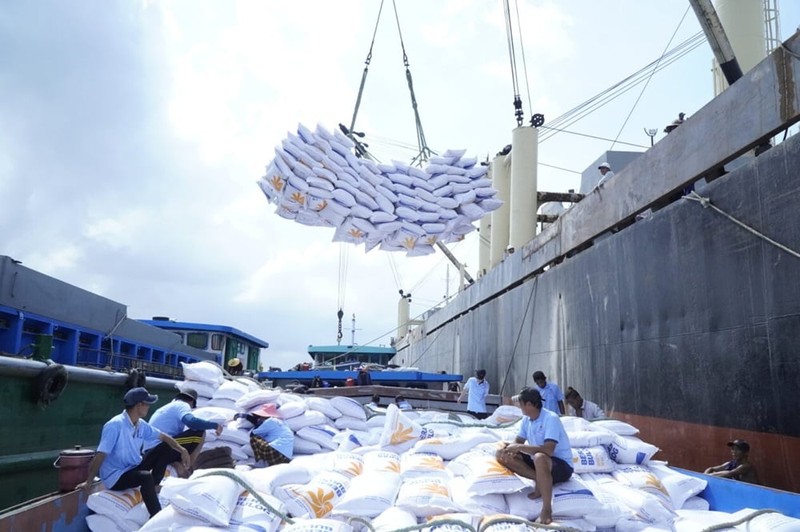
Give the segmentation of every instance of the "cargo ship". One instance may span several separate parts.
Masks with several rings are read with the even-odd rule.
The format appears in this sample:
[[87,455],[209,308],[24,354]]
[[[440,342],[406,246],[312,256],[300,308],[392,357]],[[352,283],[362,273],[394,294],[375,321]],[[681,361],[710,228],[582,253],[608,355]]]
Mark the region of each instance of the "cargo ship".
[[[563,389],[570,385],[614,416],[640,426],[643,438],[662,448],[660,458],[685,469],[701,471],[724,455],[727,440],[747,439],[764,485],[800,492],[800,418],[795,414],[793,392],[800,381],[800,288],[796,280],[800,274],[800,139],[785,134],[800,118],[800,37],[796,33],[719,95],[648,150],[636,156],[600,187],[586,186],[584,197],[536,233],[537,191],[525,216],[510,223],[500,209],[481,228],[487,243],[479,261],[487,266],[478,280],[443,307],[428,314],[422,324],[411,329],[401,323],[395,363],[413,359],[423,369],[447,368],[466,374],[485,367],[494,390],[507,396],[532,383],[532,372],[539,370]],[[533,160],[537,133],[535,126],[514,129],[511,153],[494,158],[491,173],[496,184],[512,157],[510,180],[536,181],[532,174],[513,175],[515,162]],[[597,175],[598,164],[616,155],[611,152],[602,154],[583,175]]]
[[52,466],[62,450],[76,446],[93,447],[99,440],[102,425],[120,411],[123,393],[131,387],[144,384],[166,404],[174,395],[176,379],[183,379],[182,364],[208,360],[223,365],[236,356],[253,372],[257,372],[260,352],[268,343],[232,327],[217,325],[177,322],[169,320],[137,320],[127,317],[127,306],[28,268],[9,256],[0,256],[0,396],[3,406],[4,437],[0,440],[0,474],[8,487],[0,493],[0,510],[53,491],[57,485],[57,470]]

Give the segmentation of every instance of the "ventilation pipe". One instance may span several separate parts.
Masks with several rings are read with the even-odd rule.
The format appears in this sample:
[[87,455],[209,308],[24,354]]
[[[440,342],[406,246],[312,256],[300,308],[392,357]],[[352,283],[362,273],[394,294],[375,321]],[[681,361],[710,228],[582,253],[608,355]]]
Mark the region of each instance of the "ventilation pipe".
[[409,297],[410,296],[404,295],[401,290],[401,296],[398,302],[398,310],[397,314],[398,318],[398,323],[396,337],[399,340],[407,336],[409,329],[410,306]]
[[513,130],[512,135],[512,154],[510,178],[510,212],[509,235],[509,247],[519,250],[535,237],[537,220],[537,178],[538,148],[538,130],[533,127],[520,127]]
[[498,191],[496,197],[503,202],[502,206],[491,212],[490,246],[490,268],[495,267],[503,258],[509,242],[510,183],[511,155],[496,155],[493,160],[491,166],[493,187]]
[[[483,277],[490,267],[491,243],[491,216],[484,216],[480,219],[479,228],[478,266],[478,278]],[[488,179],[492,179],[492,167],[490,166],[487,175]]]
[[[730,42],[734,54],[743,72],[747,72],[766,57],[766,39],[765,22],[762,2],[756,2],[752,0],[715,0],[713,4],[716,9],[720,22]],[[715,58],[713,67],[715,95],[718,95],[729,86],[720,67],[719,63]]]

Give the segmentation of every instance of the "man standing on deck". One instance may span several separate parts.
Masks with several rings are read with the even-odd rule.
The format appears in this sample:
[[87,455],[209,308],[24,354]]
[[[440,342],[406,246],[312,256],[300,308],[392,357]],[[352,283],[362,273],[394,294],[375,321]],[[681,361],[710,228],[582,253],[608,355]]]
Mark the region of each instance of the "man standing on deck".
[[486,398],[489,393],[490,387],[489,382],[485,380],[486,372],[483,368],[476,371],[475,377],[470,377],[465,384],[462,392],[457,401],[460,404],[466,395],[468,399],[467,406],[467,412],[478,419],[485,419],[488,415],[486,404]]
[[568,436],[558,415],[544,408],[541,395],[535,389],[525,388],[519,394],[519,405],[524,415],[521,427],[515,441],[496,453],[498,462],[520,476],[537,481],[535,491],[528,496],[530,499],[542,498],[542,509],[537,522],[549,525],[552,521],[552,500],[553,484],[567,481],[573,473],[571,447]]
[[[173,401],[155,411],[150,419],[149,424],[160,431],[172,437],[189,452],[192,466],[202,449],[206,430],[215,430],[218,437],[221,433],[223,428],[221,424],[198,418],[192,414],[192,410],[196,408],[197,392],[192,389],[187,389],[176,395]],[[180,476],[186,478],[191,470],[184,470],[180,460],[180,455],[165,443],[161,442],[156,444],[152,443],[144,446],[147,453],[159,453],[159,458],[151,458],[164,467],[154,468],[152,472],[154,482],[157,486],[164,476],[166,464],[173,463]]]
[[532,377],[536,385],[535,389],[540,393],[544,403],[544,408],[561,415],[565,415],[564,396],[558,385],[552,382],[548,383],[545,374],[541,371],[535,371]]
[[183,467],[190,466],[190,454],[172,438],[149,425],[144,419],[147,415],[150,405],[158,401],[157,395],[151,395],[143,386],[129,390],[124,397],[125,410],[108,421],[103,427],[97,451],[88,468],[87,480],[75,487],[87,490],[91,487],[98,472],[105,488],[114,491],[121,491],[131,488],[140,487],[142,498],[151,517],[161,510],[151,470],[163,465],[153,462],[157,455],[143,459],[141,454],[143,445],[148,442],[160,440],[179,453]]
[[612,171],[610,165],[606,162],[602,162],[598,167],[599,172],[601,173],[601,177],[597,184],[595,188],[602,186],[608,179],[614,176],[614,172]]

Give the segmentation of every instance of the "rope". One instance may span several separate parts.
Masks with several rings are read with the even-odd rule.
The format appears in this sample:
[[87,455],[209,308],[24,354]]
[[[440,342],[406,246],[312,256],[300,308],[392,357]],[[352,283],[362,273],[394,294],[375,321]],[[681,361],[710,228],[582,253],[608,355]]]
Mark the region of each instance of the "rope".
[[692,6],[687,7],[687,8],[664,49],[661,56],[657,61],[646,81],[639,95],[630,110],[611,145],[610,150],[613,150],[614,146],[629,120],[642,97],[654,74],[657,70],[658,66],[668,50],[691,7]]
[[294,521],[288,515],[284,514],[271,506],[256,490],[253,486],[239,476],[227,471],[212,471],[195,478],[202,478],[212,476],[222,476],[233,480],[245,489],[261,504],[271,513],[281,518],[283,522],[290,524],[294,524]]
[[568,532],[581,532],[580,530],[572,527],[551,524],[547,525],[521,518],[517,518],[508,516],[503,516],[485,520],[479,528],[479,532],[483,532],[488,528],[496,524],[503,523],[517,523],[526,525],[537,529],[554,530]]
[[374,532],[375,529],[370,520],[360,517],[356,516],[352,516],[347,519],[349,525],[351,522],[357,522],[363,524],[367,528],[368,528],[370,532]]
[[[533,301],[534,301],[536,292],[538,291],[538,276],[535,276],[533,280],[534,285],[531,291],[531,295],[528,300],[520,325],[519,331],[516,338],[510,361],[507,367],[503,382],[500,389],[500,395],[502,395],[510,373],[522,333],[524,329],[526,317]],[[535,305],[533,305],[532,323],[535,316]]]
[[369,50],[366,59],[356,103],[354,109],[350,127],[347,134],[356,145],[357,147],[361,145],[355,138],[353,133],[364,89],[370,63],[372,58],[372,54],[378,28],[382,12],[383,4],[384,0],[381,0],[378,14]]
[[705,208],[710,208],[722,215],[737,225],[758,237],[777,247],[787,253],[797,258],[800,258],[800,253],[772,239],[755,229],[749,226],[712,204],[710,198],[701,196],[693,191],[683,197],[694,202],[695,201]]
[[761,509],[753,512],[753,513],[734,521],[713,525],[703,529],[701,532],[711,532],[731,528],[749,521],[758,516],[769,513],[780,513],[776,510],[770,509]]
[[468,523],[455,519],[435,519],[424,523],[406,527],[393,530],[392,532],[410,532],[427,529],[432,529],[440,526],[449,525],[457,525],[470,532],[477,532],[475,528]]

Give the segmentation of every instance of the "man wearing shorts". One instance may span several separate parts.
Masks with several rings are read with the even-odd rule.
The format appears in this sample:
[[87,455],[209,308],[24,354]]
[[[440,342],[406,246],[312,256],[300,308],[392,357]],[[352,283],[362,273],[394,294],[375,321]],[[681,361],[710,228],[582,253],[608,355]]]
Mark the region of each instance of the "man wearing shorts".
[[536,481],[536,490],[528,496],[532,499],[542,496],[542,509],[538,522],[549,525],[552,521],[552,500],[553,484],[563,482],[569,479],[573,473],[571,448],[569,439],[557,413],[543,408],[542,398],[538,391],[526,387],[519,395],[519,405],[524,415],[520,430],[514,442],[497,452],[496,459],[504,466],[519,475]]

